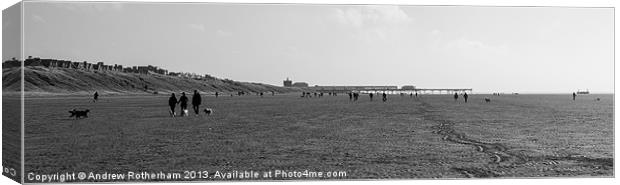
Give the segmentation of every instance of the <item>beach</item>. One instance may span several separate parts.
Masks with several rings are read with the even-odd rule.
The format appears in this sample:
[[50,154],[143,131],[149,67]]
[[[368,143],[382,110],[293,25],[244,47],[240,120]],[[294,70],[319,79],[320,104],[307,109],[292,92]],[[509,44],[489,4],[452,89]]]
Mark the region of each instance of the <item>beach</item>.
[[[421,95],[417,97],[390,95],[386,102],[371,100],[363,93],[358,101],[350,101],[345,95],[308,98],[301,98],[296,94],[270,96],[204,96],[202,108],[214,109],[213,115],[191,114],[187,117],[169,117],[166,96],[160,95],[100,97],[99,102],[93,103],[89,96],[62,97],[48,96],[25,97],[25,172],[42,173],[80,171],[119,173],[144,170],[158,172],[206,171],[210,174],[232,171],[271,171],[276,170],[345,171],[346,175],[334,179],[377,179],[509,177],[551,177],[613,176],[613,94],[580,95],[574,102],[569,94],[547,95],[471,95],[467,104],[460,98],[456,101],[449,95]],[[82,119],[70,118],[68,111],[73,109],[90,109],[89,117]],[[491,102],[485,102],[484,97],[490,97]],[[297,179],[280,177],[275,179]]]

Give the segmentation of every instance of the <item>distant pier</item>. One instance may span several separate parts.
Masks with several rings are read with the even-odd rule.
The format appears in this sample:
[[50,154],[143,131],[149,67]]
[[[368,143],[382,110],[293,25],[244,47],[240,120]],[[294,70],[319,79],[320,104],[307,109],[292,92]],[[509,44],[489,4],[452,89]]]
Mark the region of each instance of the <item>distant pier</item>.
[[469,88],[416,88],[413,86],[403,86],[403,88],[399,88],[396,86],[315,86],[313,87],[309,87],[308,90],[319,92],[328,93],[347,93],[351,92],[368,93],[374,93],[399,94],[403,93],[408,94],[412,93],[427,94],[443,94],[466,93],[472,93],[473,89]]
[[435,92],[438,92],[438,94],[442,94],[442,92],[445,92],[447,94],[460,93],[464,93],[468,92],[471,94],[473,90],[474,89],[468,88],[470,89],[444,89],[441,88],[437,89],[416,89],[413,91],[418,92],[423,92],[421,93],[430,92],[430,94],[435,94]]

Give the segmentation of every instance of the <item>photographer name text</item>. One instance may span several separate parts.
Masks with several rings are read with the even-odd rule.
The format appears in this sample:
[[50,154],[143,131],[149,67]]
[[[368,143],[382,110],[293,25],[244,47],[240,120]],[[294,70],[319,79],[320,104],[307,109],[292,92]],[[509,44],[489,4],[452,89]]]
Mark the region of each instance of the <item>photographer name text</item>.
[[226,171],[209,171],[205,170],[189,171],[179,172],[162,172],[164,171],[152,172],[142,171],[138,172],[130,171],[123,173],[97,172],[74,172],[40,173],[30,172],[26,174],[26,180],[30,182],[42,182],[46,183],[55,182],[105,182],[128,181],[174,181],[197,180],[248,180],[271,179],[299,179],[310,178],[314,179],[331,178],[346,178],[347,174],[346,171],[322,171],[300,170],[278,170],[260,171],[246,170],[240,171],[236,170]]

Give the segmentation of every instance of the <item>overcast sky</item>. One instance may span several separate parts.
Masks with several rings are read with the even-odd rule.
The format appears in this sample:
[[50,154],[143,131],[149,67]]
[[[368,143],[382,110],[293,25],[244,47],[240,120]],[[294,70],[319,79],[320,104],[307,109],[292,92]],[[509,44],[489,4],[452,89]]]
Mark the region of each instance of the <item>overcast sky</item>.
[[285,78],[317,85],[414,85],[421,88],[473,88],[475,92],[568,93],[587,88],[592,92],[613,92],[614,70],[614,53],[613,8],[507,7],[350,5],[216,4],[124,3],[26,2],[24,15],[25,27],[25,55],[81,61],[115,63],[125,65],[156,65],[172,71],[192,72],[237,80],[280,85]]

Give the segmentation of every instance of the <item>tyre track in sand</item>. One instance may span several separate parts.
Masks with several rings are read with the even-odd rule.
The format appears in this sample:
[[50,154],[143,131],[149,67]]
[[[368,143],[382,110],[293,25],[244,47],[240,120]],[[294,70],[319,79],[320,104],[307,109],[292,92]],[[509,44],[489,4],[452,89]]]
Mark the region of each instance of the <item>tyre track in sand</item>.
[[603,170],[607,171],[609,170],[613,171],[613,158],[591,158],[581,155],[559,156],[531,156],[513,150],[504,144],[500,143],[492,143],[480,141],[469,137],[462,133],[457,132],[454,128],[455,123],[447,119],[443,118],[439,111],[424,101],[420,100],[421,105],[417,113],[421,114],[424,120],[439,123],[431,128],[436,129],[432,132],[440,135],[442,139],[449,142],[473,146],[476,151],[484,153],[490,156],[490,159],[488,168],[472,167],[453,167],[452,169],[464,175],[469,178],[482,177],[499,177],[506,176],[502,170],[496,170],[501,166],[514,168],[517,167],[522,167],[534,164],[559,164],[559,162],[566,162],[597,171]]

